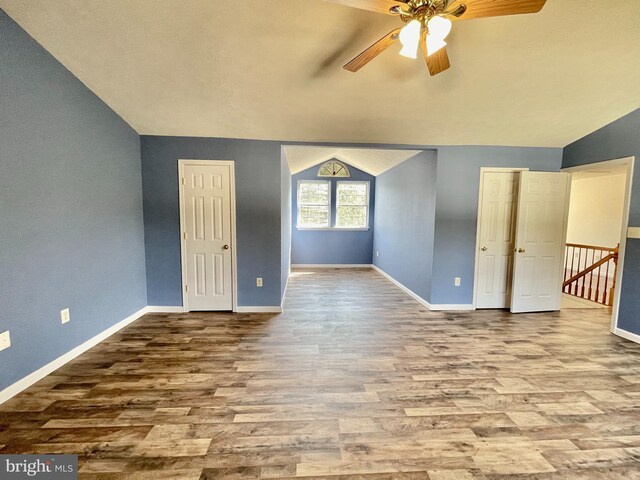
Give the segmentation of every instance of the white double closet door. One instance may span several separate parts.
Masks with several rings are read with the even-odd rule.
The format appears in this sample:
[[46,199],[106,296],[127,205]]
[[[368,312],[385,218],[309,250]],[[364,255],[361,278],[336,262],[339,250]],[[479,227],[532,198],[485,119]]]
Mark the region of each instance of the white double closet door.
[[509,308],[514,313],[559,310],[561,305],[561,288],[565,249],[566,228],[570,187],[570,175],[564,173],[517,171],[488,171],[481,172],[480,199],[479,205],[475,296],[476,308]]

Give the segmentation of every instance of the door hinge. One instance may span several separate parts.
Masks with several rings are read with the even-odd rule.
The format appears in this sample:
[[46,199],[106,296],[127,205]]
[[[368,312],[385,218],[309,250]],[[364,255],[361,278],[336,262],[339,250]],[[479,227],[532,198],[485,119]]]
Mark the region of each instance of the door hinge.
[[187,232],[184,232],[183,235],[183,239],[185,239],[186,241],[187,237]]
[[182,177],[181,181],[183,186],[184,184],[185,186],[185,177]]
[[188,293],[188,285],[185,285],[185,292]]

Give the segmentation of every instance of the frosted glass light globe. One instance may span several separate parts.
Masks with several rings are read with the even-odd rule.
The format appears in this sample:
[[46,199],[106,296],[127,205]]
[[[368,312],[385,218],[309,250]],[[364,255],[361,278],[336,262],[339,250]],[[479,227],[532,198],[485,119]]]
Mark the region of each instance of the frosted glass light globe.
[[404,27],[400,32],[399,39],[403,46],[402,50],[400,51],[400,55],[410,58],[416,59],[420,40],[421,23],[417,20],[413,20]]
[[448,19],[441,16],[435,16],[429,20],[428,25],[429,34],[436,38],[440,40],[444,40],[449,34],[452,28],[452,22]]

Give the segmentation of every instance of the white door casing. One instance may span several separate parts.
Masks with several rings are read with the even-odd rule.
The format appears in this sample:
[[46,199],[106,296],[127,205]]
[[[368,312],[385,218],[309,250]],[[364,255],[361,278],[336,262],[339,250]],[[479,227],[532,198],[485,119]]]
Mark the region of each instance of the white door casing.
[[195,311],[233,310],[235,291],[234,259],[232,253],[235,246],[233,242],[234,219],[233,204],[233,164],[229,162],[192,162],[184,161],[181,165],[181,214],[184,305],[186,310]]
[[566,173],[536,172],[521,172],[516,225],[516,234],[511,312],[516,313],[560,310],[566,235],[570,186],[570,176]]
[[511,301],[512,265],[515,240],[515,218],[518,196],[520,171],[483,171],[481,175],[480,200],[479,204],[477,253],[476,288],[475,304],[476,308],[509,308]]
[[[627,180],[625,192],[625,198],[623,206],[622,225],[616,283],[618,286],[622,285],[627,238],[634,238],[629,228],[629,216],[634,175],[635,157],[626,157],[622,158],[565,168],[561,171],[572,174],[577,172],[586,171],[591,171],[595,168],[606,169],[624,166],[626,172]],[[611,332],[638,343],[637,337],[631,336],[618,328],[618,321],[620,306],[620,292],[621,288],[616,288],[614,294],[612,313],[612,318],[610,328]]]

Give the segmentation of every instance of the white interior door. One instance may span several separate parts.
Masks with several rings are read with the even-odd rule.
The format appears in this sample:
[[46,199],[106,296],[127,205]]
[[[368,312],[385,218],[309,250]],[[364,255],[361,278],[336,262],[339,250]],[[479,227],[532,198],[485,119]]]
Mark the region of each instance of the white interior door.
[[183,172],[183,238],[184,250],[186,303],[188,310],[233,310],[233,282],[231,246],[232,237],[231,181],[231,165],[185,165]]
[[511,311],[515,313],[560,310],[562,273],[564,258],[568,205],[570,190],[570,175],[566,173],[534,172],[521,172],[516,225],[516,236]]
[[509,308],[511,301],[512,266],[515,237],[515,218],[518,195],[519,180],[520,172],[514,171],[496,172],[488,171],[482,173],[481,184],[481,194],[479,210],[478,243],[478,258],[476,280],[476,308]]

